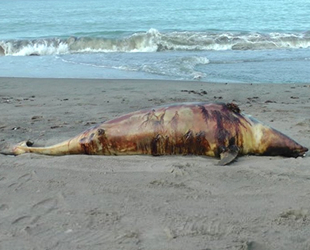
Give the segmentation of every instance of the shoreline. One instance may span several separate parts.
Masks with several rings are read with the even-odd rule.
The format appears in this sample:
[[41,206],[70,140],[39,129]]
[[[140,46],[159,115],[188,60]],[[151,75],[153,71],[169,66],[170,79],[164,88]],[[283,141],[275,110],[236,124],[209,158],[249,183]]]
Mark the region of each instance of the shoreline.
[[[214,158],[190,156],[99,156],[77,155],[56,157],[28,154],[12,157],[0,155],[0,212],[2,216],[0,246],[5,249],[44,249],[48,248],[63,249],[102,249],[102,244],[107,249],[188,249],[199,250],[208,248],[214,249],[305,249],[310,246],[309,174],[309,151],[305,158],[295,158],[249,156],[239,157],[237,161],[228,167],[217,166],[218,160]],[[275,128],[309,148],[310,144],[310,84],[253,84],[211,83],[195,81],[112,79],[7,78],[0,77],[0,143],[17,143],[31,138],[38,145],[50,145],[70,138],[96,124],[136,110],[176,102],[209,101],[236,103],[242,111]]]
[[51,81],[49,80],[62,81],[67,81],[65,80],[74,81],[100,81],[107,82],[112,81],[121,82],[119,81],[131,82],[135,81],[142,82],[165,82],[188,83],[192,83],[215,84],[222,84],[229,85],[227,84],[240,85],[301,85],[310,86],[310,80],[309,83],[298,82],[294,83],[282,82],[276,83],[260,82],[262,83],[256,82],[232,82],[228,81],[216,82],[204,80],[194,79],[167,79],[137,78],[104,78],[100,77],[96,78],[78,77],[77,78],[73,77],[32,77],[33,76],[26,77],[22,76],[18,77],[4,76],[0,76],[1,81],[4,80],[8,80],[10,81],[15,79],[21,81],[32,80],[37,81],[35,80]]

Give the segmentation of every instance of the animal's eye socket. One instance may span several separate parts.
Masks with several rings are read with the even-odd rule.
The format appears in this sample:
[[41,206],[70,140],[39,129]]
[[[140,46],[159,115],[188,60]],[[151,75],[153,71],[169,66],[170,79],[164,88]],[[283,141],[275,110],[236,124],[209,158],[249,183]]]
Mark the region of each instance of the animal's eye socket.
[[103,129],[98,129],[98,135],[101,135],[105,133],[105,130]]

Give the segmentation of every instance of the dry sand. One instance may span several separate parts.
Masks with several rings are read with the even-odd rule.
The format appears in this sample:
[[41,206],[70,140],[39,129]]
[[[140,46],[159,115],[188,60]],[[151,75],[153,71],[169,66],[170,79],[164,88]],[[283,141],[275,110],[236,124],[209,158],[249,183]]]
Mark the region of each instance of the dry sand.
[[[15,157],[0,155],[0,249],[109,249],[145,249],[172,250],[189,249],[193,250],[222,249],[310,249],[310,157],[294,158],[247,156],[241,157],[232,165],[226,167],[216,166],[218,159],[192,156],[167,156],[163,157],[141,156],[108,157],[82,155],[55,157],[26,154]],[[128,112],[167,103],[189,101],[220,101],[237,103],[243,111],[289,135],[305,146],[310,147],[310,85],[218,84],[195,82],[132,80],[36,79],[0,78],[0,142],[16,143],[26,139],[32,139],[40,145],[52,144],[69,138],[81,132],[92,125]]]

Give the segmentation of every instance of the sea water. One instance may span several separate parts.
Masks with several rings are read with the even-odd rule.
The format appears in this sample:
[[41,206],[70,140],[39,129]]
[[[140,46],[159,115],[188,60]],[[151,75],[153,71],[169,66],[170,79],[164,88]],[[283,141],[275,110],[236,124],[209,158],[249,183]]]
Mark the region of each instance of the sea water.
[[0,76],[16,77],[97,78],[200,80],[216,82],[291,83],[309,83],[310,59],[310,32],[309,27],[310,1],[298,0],[251,0],[241,0],[219,1],[215,0],[171,1],[120,0],[116,1],[86,0],[11,0],[1,2],[0,23]]

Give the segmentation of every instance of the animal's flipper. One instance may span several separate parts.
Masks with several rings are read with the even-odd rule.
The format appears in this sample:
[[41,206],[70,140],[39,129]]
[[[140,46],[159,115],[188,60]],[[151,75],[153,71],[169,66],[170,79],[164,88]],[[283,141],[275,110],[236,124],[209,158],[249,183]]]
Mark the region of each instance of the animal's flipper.
[[239,149],[236,145],[233,145],[226,148],[225,147],[222,153],[220,153],[220,160],[218,164],[222,166],[227,165],[234,161],[238,155],[240,150]]

